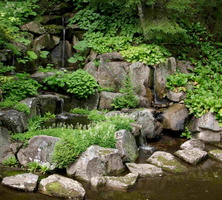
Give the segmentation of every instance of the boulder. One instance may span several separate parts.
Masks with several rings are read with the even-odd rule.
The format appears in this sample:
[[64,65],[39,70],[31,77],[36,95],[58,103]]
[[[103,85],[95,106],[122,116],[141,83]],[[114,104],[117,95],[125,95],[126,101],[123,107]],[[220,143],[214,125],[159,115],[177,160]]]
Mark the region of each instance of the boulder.
[[209,156],[220,162],[222,162],[222,150],[220,149],[215,149],[208,152],[208,154]]
[[124,168],[121,157],[117,149],[105,148],[94,145],[94,146],[89,147],[85,152],[83,152],[77,161],[68,166],[67,170],[67,174],[70,176],[89,182],[93,177],[100,177],[105,175],[118,174],[122,172],[123,172]]
[[59,24],[63,21],[62,20],[61,16],[57,15],[43,15],[45,16],[40,16],[42,17],[38,19],[38,22],[45,25],[46,24]]
[[167,152],[161,151],[156,151],[147,159],[147,163],[148,162],[162,168],[167,171],[174,173],[182,173],[187,171],[187,167],[186,167],[176,160],[176,158],[171,154]]
[[0,124],[1,124],[6,127],[7,127],[8,130],[12,131],[12,133],[20,133],[24,132],[27,128],[28,124],[28,118],[26,114],[22,112],[20,112],[16,110],[8,110],[4,111],[0,111]]
[[112,102],[113,104],[113,100],[117,97],[122,95],[121,93],[117,93],[102,91],[100,94],[99,109],[103,110],[104,109],[110,110],[113,109]]
[[77,98],[73,95],[69,97],[64,99],[64,111],[65,111],[69,112],[71,109],[76,108],[80,108],[87,109],[91,110],[96,109],[98,108],[99,100],[99,94],[96,90],[95,92],[92,96],[91,94],[87,99],[79,99]]
[[151,79],[152,72],[151,74],[151,70],[147,65],[143,65],[145,64],[138,62],[134,62],[129,68],[130,73],[132,77],[132,81],[138,95],[146,97],[147,95],[147,89],[149,89],[149,87],[152,77]]
[[200,149],[194,148],[193,149],[189,149],[179,150],[175,152],[175,155],[187,162],[193,165],[197,165],[200,162],[206,158],[207,154],[207,152]]
[[47,33],[52,34],[57,34],[57,35],[61,34],[64,28],[64,26],[60,25],[52,24],[48,24],[50,25],[44,25],[44,27]]
[[39,189],[38,191],[42,193],[50,196],[68,199],[74,199],[83,200],[85,195],[85,191],[81,184],[78,182],[72,179],[66,177],[60,176],[62,175],[53,174],[46,178],[41,180],[39,185]]
[[44,166],[46,166],[51,170],[55,169],[56,165],[55,162],[54,164],[51,157],[56,143],[59,139],[59,138],[50,136],[40,135],[41,136],[36,136],[30,139],[28,143],[28,147],[24,149],[20,149],[17,155],[17,157],[21,165],[26,166],[27,166],[28,163],[32,162],[36,162],[41,165]]
[[38,95],[37,98],[40,111],[41,116],[44,116],[45,113],[49,112],[53,114],[60,114],[62,111],[63,102],[64,102],[63,98],[58,95],[46,94],[48,95]]
[[35,191],[37,187],[38,177],[37,175],[29,173],[24,173],[26,174],[21,174],[13,176],[3,178],[2,183],[4,185],[10,187],[14,189],[17,189],[29,192],[31,192]]
[[138,149],[135,138],[134,137],[131,133],[125,130],[120,130],[115,133],[116,145],[116,147],[119,151],[124,162],[125,161],[135,162],[135,161],[138,157]]
[[125,81],[125,77],[127,73],[130,63],[126,62],[119,62],[121,61],[112,62],[101,59],[100,61],[100,65],[98,66],[97,77],[97,81],[102,88],[113,88],[115,92],[118,92],[120,88],[121,88],[123,84],[122,83],[124,79]]
[[51,50],[57,45],[59,41],[56,38],[49,34],[44,34],[40,36],[35,38],[34,42],[33,47],[35,51],[39,51],[43,49],[46,50]]
[[162,169],[153,165],[149,164],[144,164],[130,163],[126,163],[126,165],[130,172],[135,174],[139,174],[140,177],[158,177],[163,175],[163,173]]
[[200,132],[204,130],[202,129],[206,129],[211,131],[216,132],[222,133],[222,127],[219,126],[219,122],[215,119],[215,115],[213,113],[209,112],[199,118],[195,118],[191,119],[189,126],[190,130],[190,131],[195,132]]
[[178,68],[181,73],[187,73],[185,74],[190,73],[194,70],[194,67],[191,63],[190,61],[178,61],[177,64],[177,70]]
[[205,146],[205,144],[199,140],[193,138],[187,141],[182,144],[181,144],[180,148],[184,150],[187,149],[197,149],[204,150]]
[[186,97],[186,93],[184,91],[178,92],[174,92],[170,90],[167,92],[167,98],[171,101],[175,102],[179,102],[185,99]]
[[104,177],[106,178],[106,186],[108,189],[117,190],[126,191],[131,188],[134,187],[138,178],[138,174],[130,173],[124,176],[114,177],[116,176],[108,176]]
[[97,69],[98,69],[93,61],[91,61],[85,65],[84,70],[90,74],[96,79],[97,79]]
[[102,59],[104,61],[124,61],[124,59],[120,53],[118,52],[112,52],[110,53],[105,53],[98,56],[97,57],[98,59]]
[[106,178],[104,177],[93,177],[93,179],[92,177],[90,181],[91,185],[91,188],[96,191],[100,188],[106,185]]
[[172,58],[168,58],[166,62],[161,63],[155,66],[154,75],[154,89],[156,94],[156,98],[161,100],[161,98],[162,100],[167,92],[166,84],[167,82],[167,78],[170,74],[171,75],[176,72],[176,62],[175,58],[171,57]]
[[152,97],[150,98],[145,97],[141,96],[137,96],[138,100],[139,100],[138,107],[141,108],[147,108],[151,107],[152,101],[153,100]]
[[204,129],[202,129],[202,131],[197,133],[195,137],[196,137],[196,139],[200,140],[206,143],[219,142],[221,141],[221,133],[219,132],[215,132],[210,130]]
[[0,163],[6,159],[12,156],[13,156],[12,151],[11,153],[10,142],[10,135],[7,129],[3,127],[0,127]]
[[21,30],[23,30],[38,34],[44,34],[46,31],[44,27],[45,26],[42,26],[39,22],[33,21],[30,22],[21,26]]
[[41,84],[45,83],[44,82],[44,79],[51,76],[55,75],[55,72],[45,72],[47,73],[41,72],[37,72],[33,74],[32,73],[31,78],[35,80]]
[[129,115],[129,117],[136,121],[136,123],[140,124],[142,125],[141,134],[142,137],[150,139],[159,137],[162,131],[162,125],[154,118],[152,110],[148,109],[146,109],[142,111],[136,111]]
[[188,115],[189,113],[187,108],[182,104],[173,104],[173,105],[166,109],[162,114],[163,119],[162,124],[164,129],[165,129],[176,131],[184,131],[185,125],[186,119],[187,121]]
[[37,115],[39,115],[40,112],[37,98],[35,97],[31,98],[28,98],[24,100],[21,101],[21,103],[23,103],[27,105],[30,109],[29,119],[30,118],[31,118]]

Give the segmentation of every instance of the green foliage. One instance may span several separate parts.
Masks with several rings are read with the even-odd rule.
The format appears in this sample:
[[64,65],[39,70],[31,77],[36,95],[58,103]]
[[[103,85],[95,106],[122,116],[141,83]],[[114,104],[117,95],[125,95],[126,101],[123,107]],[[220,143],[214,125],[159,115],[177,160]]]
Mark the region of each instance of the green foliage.
[[184,132],[179,136],[182,137],[186,137],[187,139],[191,139],[192,137],[192,135],[188,128],[189,127],[185,127],[185,132]]
[[29,171],[32,173],[34,172],[38,172],[42,174],[44,174],[50,169],[45,165],[40,165],[39,163],[35,162],[30,162],[27,164],[28,170]]
[[128,50],[121,51],[121,53],[125,59],[129,62],[137,62],[139,61],[145,64],[153,66],[154,65],[164,61],[168,55],[169,57],[170,55],[170,54],[168,50],[162,47],[155,45],[150,45],[142,44],[144,45],[136,46],[132,46],[127,49]]
[[116,90],[113,88],[109,87],[105,88],[99,87],[98,90],[100,92],[105,91],[110,92],[114,92]]
[[49,53],[49,51],[40,51],[40,57],[43,58],[47,58],[47,57]]
[[94,110],[90,111],[90,112],[88,116],[88,119],[94,122],[96,122],[105,121],[106,119],[106,118],[102,113],[97,111],[98,110]]
[[115,109],[126,108],[134,108],[138,106],[139,102],[139,101],[134,92],[135,88],[134,87],[131,79],[131,75],[127,75],[124,82],[124,86],[120,89],[121,94],[122,93],[124,94],[121,96],[116,97],[113,101],[112,105],[113,105]]
[[0,62],[0,74],[3,74],[7,72],[13,72],[15,68],[14,66],[4,66],[3,63]]
[[18,165],[19,164],[15,156],[12,156],[8,157],[2,161],[2,163],[3,165],[12,166],[14,167]]
[[27,97],[30,96],[35,95],[37,94],[37,90],[41,85],[36,81],[30,78],[28,74],[22,73],[24,74],[16,74],[16,76],[17,78],[12,79],[2,84],[2,89],[4,98],[7,99],[14,101],[15,100],[17,101],[22,100]]
[[26,114],[30,114],[30,108],[24,103],[19,102],[19,103],[16,104],[14,108],[15,109],[21,112],[24,112]]
[[90,111],[87,109],[77,108],[73,108],[75,109],[71,109],[70,112],[75,114],[88,115],[90,114]]
[[54,89],[54,88],[63,87],[67,87],[67,92],[74,94],[78,98],[87,98],[95,93],[95,90],[98,86],[93,76],[92,76],[88,73],[85,71],[81,69],[79,69],[74,72],[70,73],[61,72],[57,72],[54,76],[48,77],[43,81],[45,82]]
[[108,119],[112,122],[111,123],[115,126],[115,129],[116,131],[121,130],[123,129],[128,131],[132,131],[132,126],[129,124],[135,122],[131,119],[125,116],[119,115],[115,115],[117,116],[113,116]]
[[13,101],[8,99],[4,100],[6,101],[0,102],[0,107],[1,109],[10,108],[17,110],[21,112],[25,112],[23,113],[28,114],[30,113],[30,109],[26,104],[19,102],[15,100]]

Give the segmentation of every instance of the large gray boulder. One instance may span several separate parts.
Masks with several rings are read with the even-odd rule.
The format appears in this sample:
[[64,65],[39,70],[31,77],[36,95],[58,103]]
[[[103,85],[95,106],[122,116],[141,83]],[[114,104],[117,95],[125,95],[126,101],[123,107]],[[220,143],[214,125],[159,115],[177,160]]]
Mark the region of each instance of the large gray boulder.
[[123,172],[124,168],[124,166],[120,155],[117,149],[105,148],[94,145],[94,146],[89,147],[86,151],[82,153],[78,160],[69,166],[68,165],[67,172],[68,176],[74,177],[88,182],[94,177],[98,177],[106,175],[117,174]]
[[110,110],[114,108],[113,107],[112,104],[114,99],[117,97],[122,95],[121,93],[117,93],[102,91],[100,94],[99,109],[106,109]]
[[16,110],[7,110],[5,111],[0,111],[0,122],[3,126],[7,127],[8,130],[12,131],[12,133],[20,133],[24,132],[27,128],[28,124],[28,118],[26,114],[22,112],[20,112]]
[[151,70],[147,65],[143,65],[145,64],[138,62],[134,62],[129,68],[130,73],[132,77],[132,81],[138,95],[146,97],[147,95],[147,91],[152,85],[152,75]]
[[21,103],[23,103],[27,105],[29,107],[30,111],[29,118],[31,118],[35,116],[40,114],[39,106],[38,101],[39,100],[35,97],[31,98],[28,98],[24,100],[21,101]]
[[138,157],[138,149],[135,138],[134,137],[131,133],[125,130],[120,130],[115,133],[116,145],[116,147],[119,151],[124,162],[125,161],[135,162],[135,161]]
[[141,136],[145,138],[151,139],[159,137],[162,131],[162,125],[155,119],[153,114],[153,110],[147,109],[146,109],[142,111],[136,111],[129,115],[129,117],[136,121],[136,123],[141,124],[142,126],[141,132]]
[[41,180],[39,185],[39,189],[38,191],[44,194],[55,197],[70,199],[83,200],[85,195],[85,191],[81,184],[78,182],[72,179],[66,177],[60,176],[62,175],[53,174],[46,178]]
[[221,140],[221,131],[214,131],[206,129],[203,129],[195,135],[196,139],[203,141],[205,143],[220,142]]
[[185,99],[186,97],[186,93],[184,91],[178,92],[174,92],[170,90],[167,92],[167,98],[171,101],[175,102],[179,102]]
[[113,52],[109,53],[105,53],[97,56],[98,59],[101,59],[105,61],[124,61],[124,59],[120,53],[118,52]]
[[126,163],[126,165],[130,172],[135,174],[139,174],[140,177],[158,177],[163,175],[163,173],[162,169],[153,165],[149,164],[145,164],[131,163]]
[[185,127],[185,123],[188,117],[189,111],[188,113],[188,109],[184,106],[186,105],[180,104],[174,104],[168,108],[162,113],[163,121],[162,120],[163,128],[166,129],[176,131],[183,131]]
[[175,152],[175,155],[187,162],[193,165],[196,165],[207,157],[207,152],[202,150],[193,148],[194,149],[189,149],[179,150]]
[[3,178],[2,183],[4,185],[10,187],[14,189],[22,190],[24,191],[31,192],[35,191],[37,187],[38,177],[39,176],[29,173],[24,173],[26,174],[21,174],[13,176]]
[[10,137],[9,133],[7,129],[3,127],[0,127],[0,163],[6,159],[14,155],[12,153],[11,151],[10,144]]
[[156,98],[161,100],[161,98],[162,100],[167,92],[166,84],[167,82],[167,78],[170,74],[171,75],[176,72],[176,62],[175,58],[171,57],[166,60],[167,61],[159,64],[160,65],[155,66],[154,75],[154,89],[156,94]]
[[39,164],[43,166],[46,166],[51,170],[55,169],[56,165],[52,160],[52,154],[56,143],[59,139],[60,138],[50,136],[40,135],[41,136],[36,136],[29,140],[28,145],[28,147],[24,149],[22,149],[18,152],[17,157],[21,165],[26,166],[27,166],[28,163],[32,162],[36,162]]
[[187,171],[187,167],[186,167],[183,165],[178,161],[176,159],[173,155],[167,152],[161,151],[156,151],[147,159],[147,163],[148,162],[152,164],[162,168],[167,171],[174,173],[182,173]]

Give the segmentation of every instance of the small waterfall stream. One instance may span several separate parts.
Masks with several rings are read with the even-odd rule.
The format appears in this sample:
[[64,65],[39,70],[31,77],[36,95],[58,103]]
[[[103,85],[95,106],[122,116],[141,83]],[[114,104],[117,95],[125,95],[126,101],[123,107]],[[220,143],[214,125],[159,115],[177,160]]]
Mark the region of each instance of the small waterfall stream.
[[66,44],[66,35],[65,20],[66,20],[63,16],[62,19],[62,25],[64,28],[62,31],[62,68],[64,68],[65,64],[65,58]]

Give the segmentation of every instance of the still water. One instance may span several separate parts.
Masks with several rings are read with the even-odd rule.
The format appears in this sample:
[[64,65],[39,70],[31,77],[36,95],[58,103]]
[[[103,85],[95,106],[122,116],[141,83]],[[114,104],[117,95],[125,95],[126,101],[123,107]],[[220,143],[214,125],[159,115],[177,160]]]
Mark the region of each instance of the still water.
[[[87,185],[83,186],[86,188],[87,200],[218,200],[222,199],[222,164],[210,159],[209,159],[196,167],[189,167],[189,171],[185,174],[177,175],[170,174],[166,174],[162,177],[154,178],[147,178],[139,179],[135,187],[127,192],[115,191],[110,191],[103,189],[99,191],[94,191],[90,189]],[[8,188],[0,185],[0,200],[59,200],[59,198],[54,198],[50,197],[37,193],[27,193],[14,190]],[[2,178],[5,176],[2,170],[0,174]]]

